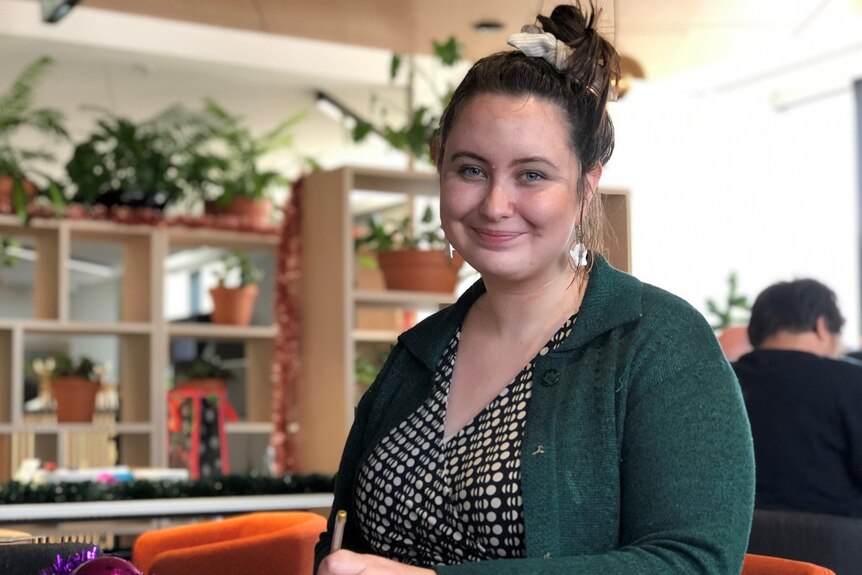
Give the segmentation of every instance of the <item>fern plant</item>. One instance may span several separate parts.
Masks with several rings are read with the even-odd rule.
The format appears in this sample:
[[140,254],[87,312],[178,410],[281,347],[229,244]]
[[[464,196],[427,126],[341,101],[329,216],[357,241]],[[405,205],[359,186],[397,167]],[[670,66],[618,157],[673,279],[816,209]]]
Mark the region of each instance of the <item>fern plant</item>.
[[12,204],[15,211],[22,218],[26,217],[27,195],[25,188],[25,181],[39,181],[50,188],[52,199],[56,201],[59,197],[59,186],[40,166],[55,161],[55,157],[53,153],[43,148],[25,148],[13,144],[13,138],[17,138],[22,130],[27,130],[60,140],[68,140],[69,136],[65,126],[65,115],[55,108],[36,106],[36,87],[53,63],[50,57],[42,57],[33,62],[23,70],[4,93],[0,94],[0,176],[10,177],[13,183]]
[[[290,150],[293,146],[293,133],[296,126],[305,117],[304,113],[295,114],[261,135],[255,135],[245,124],[241,117],[230,113],[212,99],[206,99],[202,120],[206,125],[208,139],[207,146],[213,149],[212,159],[214,163],[209,164],[211,178],[217,190],[215,197],[203,198],[216,201],[219,206],[227,206],[233,197],[242,196],[256,200],[268,199],[272,190],[287,183],[287,179],[281,170],[261,168],[261,160],[277,152]],[[310,158],[298,156],[299,165],[315,168],[315,163]]]
[[201,167],[215,165],[217,160],[202,148],[209,134],[200,116],[179,106],[173,106],[146,120],[136,121],[102,108],[91,108],[98,113],[95,126],[87,139],[76,146],[72,157],[66,166],[68,176],[77,189],[73,200],[87,205],[98,204],[162,209],[178,201],[192,190],[205,185],[210,175]]

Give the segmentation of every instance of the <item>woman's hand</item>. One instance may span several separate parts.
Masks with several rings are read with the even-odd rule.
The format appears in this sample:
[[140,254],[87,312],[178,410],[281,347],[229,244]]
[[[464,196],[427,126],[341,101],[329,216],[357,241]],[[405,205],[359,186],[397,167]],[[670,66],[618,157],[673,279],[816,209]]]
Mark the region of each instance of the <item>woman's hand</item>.
[[371,554],[360,554],[345,550],[340,550],[324,558],[316,574],[319,575],[433,575],[434,571],[427,569],[403,564]]

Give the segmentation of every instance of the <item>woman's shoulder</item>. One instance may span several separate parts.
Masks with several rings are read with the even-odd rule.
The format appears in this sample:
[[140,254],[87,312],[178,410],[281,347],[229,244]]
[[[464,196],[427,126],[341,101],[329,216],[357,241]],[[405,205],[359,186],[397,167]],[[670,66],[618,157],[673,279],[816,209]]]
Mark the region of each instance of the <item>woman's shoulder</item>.
[[673,324],[680,324],[699,329],[704,329],[710,333],[713,333],[705,317],[691,304],[681,297],[661,288],[644,282],[642,296],[642,311],[644,320],[652,322],[667,322]]

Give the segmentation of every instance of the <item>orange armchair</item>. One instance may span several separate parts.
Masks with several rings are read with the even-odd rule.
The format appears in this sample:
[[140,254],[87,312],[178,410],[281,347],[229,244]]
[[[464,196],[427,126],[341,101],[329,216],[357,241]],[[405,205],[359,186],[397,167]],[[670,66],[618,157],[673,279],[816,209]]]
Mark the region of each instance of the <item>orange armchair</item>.
[[743,568],[740,575],[835,575],[834,571],[809,563],[774,557],[751,554],[746,554],[744,558]]
[[282,575],[307,575],[313,571],[313,549],[320,533],[326,529],[326,520],[322,516],[308,512],[258,512],[221,520],[162,529],[141,534],[134,544],[132,562],[146,575],[188,575],[194,573],[205,573],[209,575],[256,575],[262,573],[278,573]]

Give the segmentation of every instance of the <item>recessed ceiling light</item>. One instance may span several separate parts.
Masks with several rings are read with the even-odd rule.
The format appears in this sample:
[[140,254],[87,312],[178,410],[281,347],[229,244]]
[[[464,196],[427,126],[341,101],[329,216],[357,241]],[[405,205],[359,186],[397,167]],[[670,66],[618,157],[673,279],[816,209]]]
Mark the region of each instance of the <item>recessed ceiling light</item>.
[[480,33],[490,33],[497,32],[503,29],[504,26],[503,23],[498,20],[488,19],[484,19],[478,21],[473,24],[473,28]]

